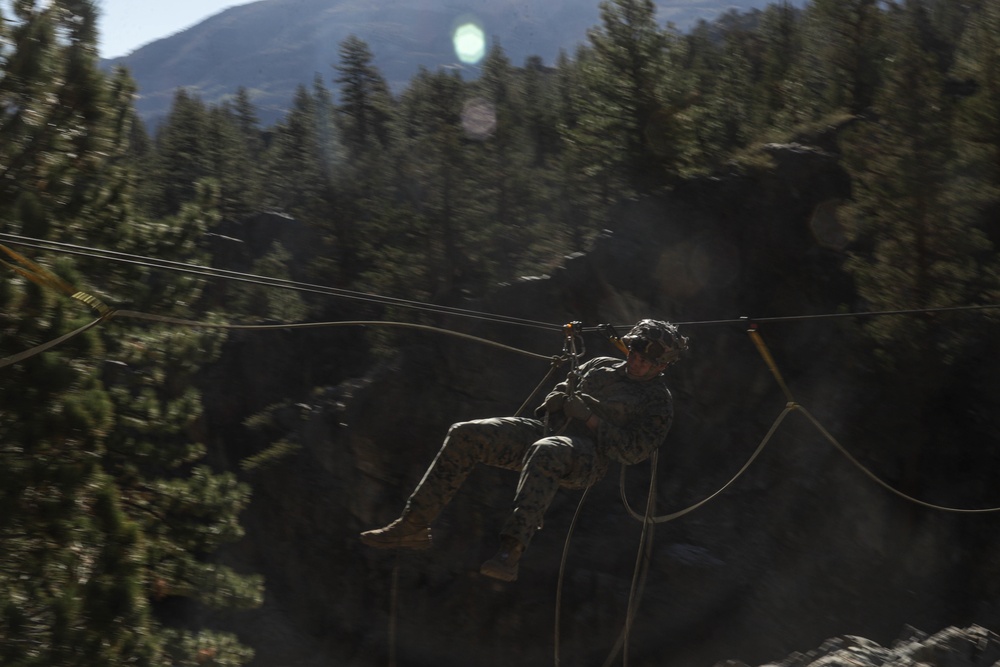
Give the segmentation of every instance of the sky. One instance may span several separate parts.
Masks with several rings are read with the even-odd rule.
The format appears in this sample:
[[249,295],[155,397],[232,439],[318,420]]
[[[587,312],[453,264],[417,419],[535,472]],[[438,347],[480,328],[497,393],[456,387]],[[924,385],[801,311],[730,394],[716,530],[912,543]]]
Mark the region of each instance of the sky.
[[125,55],[142,46],[190,27],[227,8],[248,3],[252,0],[97,0],[100,11],[100,55],[106,59]]

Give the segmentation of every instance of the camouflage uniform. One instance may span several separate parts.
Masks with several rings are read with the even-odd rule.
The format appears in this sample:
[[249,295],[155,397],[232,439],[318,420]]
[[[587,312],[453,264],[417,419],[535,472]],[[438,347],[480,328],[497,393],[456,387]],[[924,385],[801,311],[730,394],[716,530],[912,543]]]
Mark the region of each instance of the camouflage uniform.
[[[511,417],[485,419],[456,423],[450,429],[441,449],[407,502],[403,515],[422,525],[429,525],[449,502],[477,463],[521,471],[512,511],[500,533],[526,545],[542,522],[543,516],[559,487],[583,489],[597,482],[606,473],[610,460],[632,465],[645,460],[664,439],[672,423],[673,411],[671,396],[662,375],[645,382],[626,377],[626,361],[602,356],[585,362],[577,369],[575,390],[595,400],[586,402],[600,420],[593,432],[579,421],[567,419],[561,411],[549,414],[548,425],[539,419]],[[555,386],[554,392],[567,392],[568,382]]]

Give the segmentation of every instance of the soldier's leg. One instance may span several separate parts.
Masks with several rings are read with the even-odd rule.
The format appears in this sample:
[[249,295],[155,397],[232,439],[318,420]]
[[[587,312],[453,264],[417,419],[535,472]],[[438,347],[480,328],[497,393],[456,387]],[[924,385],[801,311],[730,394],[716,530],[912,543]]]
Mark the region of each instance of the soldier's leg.
[[477,463],[518,470],[527,450],[543,431],[543,424],[537,420],[522,418],[493,418],[453,424],[441,448],[407,502],[400,517],[384,527],[363,532],[360,537],[366,545],[381,548],[400,548],[425,549],[431,545],[430,524],[450,501]]
[[481,566],[481,574],[504,581],[515,581],[518,575],[520,558],[539,526],[559,487],[584,488],[596,482],[604,472],[604,467],[597,456],[593,441],[587,438],[560,436],[545,437],[531,445],[523,465],[512,512],[501,531],[501,543],[498,552]]
[[542,435],[543,427],[538,420],[522,418],[505,417],[470,421],[453,424],[441,448],[407,502],[402,515],[424,525],[429,525],[451,500],[477,463],[514,470],[519,470],[528,448]]
[[606,468],[599,461],[594,443],[591,439],[582,437],[554,436],[544,438],[532,444],[523,465],[513,505],[512,512],[501,531],[501,536],[511,537],[527,547],[536,529],[542,524],[544,514],[554,498],[559,487],[586,488],[598,480]]

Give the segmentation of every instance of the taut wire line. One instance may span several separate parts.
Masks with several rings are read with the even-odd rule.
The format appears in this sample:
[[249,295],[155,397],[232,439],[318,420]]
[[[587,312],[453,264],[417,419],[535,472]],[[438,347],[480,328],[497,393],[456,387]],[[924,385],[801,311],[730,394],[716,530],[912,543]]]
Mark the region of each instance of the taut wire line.
[[[270,324],[240,324],[218,323],[177,318],[130,310],[118,310],[110,307],[92,295],[76,290],[66,282],[48,270],[20,254],[1,244],[0,249],[17,263],[13,264],[0,260],[6,266],[19,275],[40,285],[66,294],[80,301],[99,313],[100,317],[87,325],[57,338],[12,356],[0,360],[0,369],[46,351],[82,333],[103,321],[115,318],[127,318],[150,321],[179,326],[233,330],[263,330],[313,328],[343,326],[390,327],[406,328],[441,334],[468,340],[538,359],[550,360],[557,366],[556,359],[549,355],[539,354],[480,337],[448,329],[413,323],[378,320]],[[473,311],[466,311],[470,316]]]
[[[169,260],[165,260],[126,253],[58,242],[41,240],[7,233],[0,233],[0,237],[12,244],[47,251],[80,256],[190,274],[204,277],[223,279],[303,292],[431,312],[436,314],[470,318],[497,323],[518,325],[552,330],[561,329],[560,325],[521,318],[437,304],[433,304],[383,295],[240,272]],[[9,254],[16,255],[13,251],[3,248]]]

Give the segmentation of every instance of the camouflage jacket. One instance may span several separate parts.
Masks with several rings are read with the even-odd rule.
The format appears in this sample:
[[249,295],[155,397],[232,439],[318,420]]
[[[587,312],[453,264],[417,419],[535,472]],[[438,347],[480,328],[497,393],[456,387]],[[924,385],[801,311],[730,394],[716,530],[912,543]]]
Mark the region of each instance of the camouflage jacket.
[[[673,406],[672,397],[663,376],[646,381],[631,380],[625,375],[626,361],[609,357],[597,357],[581,364],[576,371],[575,391],[593,398],[587,402],[601,421],[594,432],[581,425],[570,423],[567,434],[586,435],[595,439],[599,453],[614,461],[631,465],[647,459],[666,437],[673,421]],[[566,424],[566,416],[560,411],[549,415],[549,428],[556,432]],[[569,387],[569,380],[557,384],[553,392],[566,392]]]

